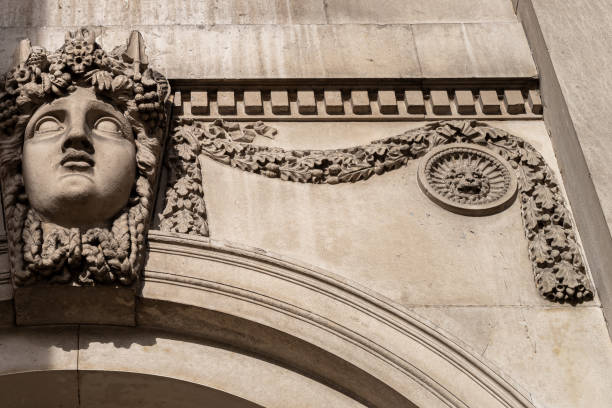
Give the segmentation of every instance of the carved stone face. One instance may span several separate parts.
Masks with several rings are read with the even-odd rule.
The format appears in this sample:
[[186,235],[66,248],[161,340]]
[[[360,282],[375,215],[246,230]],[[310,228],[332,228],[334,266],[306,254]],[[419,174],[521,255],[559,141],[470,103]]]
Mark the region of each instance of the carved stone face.
[[134,183],[136,172],[135,148],[131,126],[122,113],[113,106],[97,97],[92,89],[79,87],[72,93],[41,106],[33,115],[26,128],[23,151],[23,174],[26,191],[31,205],[45,221],[71,228],[86,228],[106,225],[127,203]]
[[448,174],[448,180],[454,191],[458,195],[463,195],[465,196],[486,194],[489,190],[488,178],[484,177],[481,171],[469,165],[465,165],[451,170]]

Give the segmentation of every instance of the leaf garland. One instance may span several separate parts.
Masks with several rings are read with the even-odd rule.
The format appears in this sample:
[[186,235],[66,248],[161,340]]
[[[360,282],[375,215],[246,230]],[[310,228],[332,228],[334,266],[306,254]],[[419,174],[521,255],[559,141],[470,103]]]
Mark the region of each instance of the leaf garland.
[[218,120],[208,123],[182,118],[178,123],[170,145],[167,159],[171,172],[166,193],[166,205],[161,217],[161,230],[208,236],[208,231],[200,171],[196,156],[205,155],[214,160],[241,170],[287,181],[320,184],[332,184],[361,181],[405,165],[409,160],[419,158],[435,146],[453,143],[472,143],[487,147],[509,161],[516,172],[519,182],[522,216],[537,287],[541,294],[552,301],[575,303],[593,299],[593,292],[572,227],[572,221],[552,172],[542,157],[529,143],[506,132],[475,121],[445,121],[437,122],[362,146],[331,150],[287,150],[250,144],[257,133],[267,136],[277,133],[274,129],[259,122],[241,129],[239,124]]

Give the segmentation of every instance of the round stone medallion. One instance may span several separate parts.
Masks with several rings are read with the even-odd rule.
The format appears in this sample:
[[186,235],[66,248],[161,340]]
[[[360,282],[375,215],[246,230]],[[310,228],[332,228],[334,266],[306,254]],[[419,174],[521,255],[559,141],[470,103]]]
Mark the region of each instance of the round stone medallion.
[[514,171],[508,162],[499,155],[486,148],[476,145],[455,143],[434,147],[420,161],[418,173],[418,182],[423,192],[434,202],[450,211],[465,215],[479,216],[492,214],[504,210],[512,203],[517,191],[517,180]]

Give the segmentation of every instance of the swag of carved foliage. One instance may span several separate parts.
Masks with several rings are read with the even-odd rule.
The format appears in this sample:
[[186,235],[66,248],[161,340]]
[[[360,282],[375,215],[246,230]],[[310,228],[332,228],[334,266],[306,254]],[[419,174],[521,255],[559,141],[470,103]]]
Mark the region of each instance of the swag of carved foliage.
[[166,231],[202,235],[208,235],[200,171],[197,157],[201,155],[242,170],[288,181],[319,184],[323,183],[332,184],[360,181],[403,166],[410,160],[421,157],[434,147],[452,143],[472,143],[490,149],[507,160],[515,171],[519,182],[522,215],[537,287],[542,295],[553,301],[576,303],[592,299],[593,294],[573,228],[572,220],[554,176],[541,155],[527,142],[506,132],[475,121],[453,121],[437,122],[362,146],[333,150],[287,150],[250,144],[256,134],[264,134],[272,129],[260,123],[241,129],[239,124],[218,120],[210,124],[184,119],[176,127],[170,147],[168,159],[170,170],[166,205],[161,218],[161,228]]

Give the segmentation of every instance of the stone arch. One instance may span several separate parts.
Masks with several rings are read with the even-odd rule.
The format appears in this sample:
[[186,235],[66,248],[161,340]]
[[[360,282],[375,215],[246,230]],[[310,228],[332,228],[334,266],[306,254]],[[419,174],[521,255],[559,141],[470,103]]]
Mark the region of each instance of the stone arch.
[[[125,387],[114,396],[119,402],[141,397],[151,398],[161,389],[185,390],[179,395],[209,396],[245,406],[287,407],[286,395],[292,395],[291,406],[301,406],[444,407],[534,407],[529,398],[500,373],[432,325],[378,294],[329,272],[261,251],[203,238],[151,231],[150,236],[150,254],[143,287],[135,308],[136,327],[93,325],[37,327],[21,327],[0,332],[0,353],[7,357],[0,368],[0,383],[25,407],[37,397],[30,390],[40,389],[36,395],[51,395],[59,390],[68,395],[103,402],[99,395]],[[144,385],[132,393],[130,382]]]
[[257,355],[324,383],[368,406],[532,407],[530,400],[501,374],[432,325],[399,306],[375,293],[326,271],[293,262],[280,256],[204,238],[197,238],[153,231],[150,235],[150,254],[142,296],[137,309],[137,324],[143,328],[167,330],[234,347],[247,354]]

